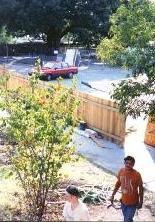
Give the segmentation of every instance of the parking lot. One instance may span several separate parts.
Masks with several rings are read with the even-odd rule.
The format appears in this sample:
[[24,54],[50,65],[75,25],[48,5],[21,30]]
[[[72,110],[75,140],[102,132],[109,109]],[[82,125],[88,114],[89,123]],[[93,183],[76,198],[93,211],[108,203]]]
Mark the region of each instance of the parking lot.
[[[111,81],[114,81],[126,78],[126,77],[128,73],[125,69],[111,67],[103,63],[94,61],[91,59],[83,59],[80,64],[79,69],[78,75],[76,75],[77,79],[77,88],[79,91],[83,91],[88,92],[93,94],[97,94],[103,96],[107,95],[111,89]],[[25,56],[21,56],[23,57],[0,57],[0,64],[4,65],[11,70],[24,75],[28,75],[28,72],[34,67],[35,57]],[[64,79],[64,85],[69,86],[71,85],[72,81],[69,79]],[[50,57],[48,57],[46,61],[50,61]],[[51,80],[54,84],[57,80]],[[82,84],[85,83],[87,84]]]

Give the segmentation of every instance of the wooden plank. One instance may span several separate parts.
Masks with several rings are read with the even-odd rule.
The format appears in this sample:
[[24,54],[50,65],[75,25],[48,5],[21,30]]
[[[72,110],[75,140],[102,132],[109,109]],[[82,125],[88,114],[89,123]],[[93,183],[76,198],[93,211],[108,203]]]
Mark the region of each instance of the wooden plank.
[[87,100],[82,98],[82,100],[84,100],[86,102],[91,101],[91,103],[95,104],[97,106],[111,110],[113,110],[117,112],[119,112],[119,109],[115,107],[110,106],[102,104],[98,104],[97,102],[92,101],[89,99]]

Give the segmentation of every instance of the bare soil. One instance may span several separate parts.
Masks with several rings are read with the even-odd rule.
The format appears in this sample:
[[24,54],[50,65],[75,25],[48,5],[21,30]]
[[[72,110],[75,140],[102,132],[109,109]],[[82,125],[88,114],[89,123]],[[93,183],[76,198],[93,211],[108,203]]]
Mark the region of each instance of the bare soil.
[[[64,165],[61,170],[62,178],[57,190],[53,192],[53,191],[50,192],[48,197],[47,204],[47,210],[44,219],[46,221],[63,221],[64,219],[62,215],[62,212],[64,204],[64,192],[67,185],[72,184],[77,185],[81,189],[85,189],[94,190],[94,187],[102,187],[104,191],[105,200],[98,204],[93,203],[87,204],[90,212],[91,220],[94,221],[121,221],[123,217],[120,209],[116,209],[112,207],[108,208],[109,202],[108,200],[112,192],[112,190],[116,180],[115,176],[96,166],[82,157],[80,157],[78,161],[69,163]],[[16,203],[20,193],[18,186],[14,186],[10,183],[14,183],[14,181],[10,181],[7,183],[11,186],[6,188],[6,181],[4,181],[4,186],[1,182],[0,191],[0,197],[1,201],[0,206],[0,220],[2,221],[8,219],[8,214],[11,221],[12,220],[20,220],[22,217],[21,213],[20,208]],[[155,195],[149,191],[145,191],[144,196],[144,203],[143,208],[136,213],[135,220],[138,221],[155,221]],[[7,158],[5,158],[5,152],[1,136],[0,154],[0,167],[7,166]],[[116,197],[116,204],[119,204],[120,192]],[[2,203],[4,199],[7,203]],[[6,208],[7,210],[7,216],[6,213]],[[4,187],[6,189],[1,189]]]
[[[111,194],[114,184],[116,180],[115,176],[112,175],[97,167],[93,164],[85,160],[81,160],[74,163],[64,165],[62,172],[64,176],[62,183],[59,185],[59,189],[57,191],[55,199],[49,199],[48,209],[46,215],[46,220],[56,220],[61,221],[63,220],[62,213],[64,203],[61,201],[64,201],[63,188],[64,190],[67,185],[72,184],[76,185],[80,188],[83,188],[87,186],[91,189],[95,186],[103,186],[105,189],[105,194],[106,200],[99,204],[87,204],[90,212],[91,220],[94,221],[121,221],[123,218],[120,209],[116,209],[112,207],[108,208],[109,203],[108,199]],[[155,221],[154,211],[153,206],[154,206],[153,199],[153,195],[150,191],[145,191],[144,200],[144,204],[142,209],[136,212],[135,221]],[[116,197],[116,206],[119,203],[120,193]],[[52,202],[56,200],[58,202],[55,204]],[[59,190],[61,191],[59,194]]]

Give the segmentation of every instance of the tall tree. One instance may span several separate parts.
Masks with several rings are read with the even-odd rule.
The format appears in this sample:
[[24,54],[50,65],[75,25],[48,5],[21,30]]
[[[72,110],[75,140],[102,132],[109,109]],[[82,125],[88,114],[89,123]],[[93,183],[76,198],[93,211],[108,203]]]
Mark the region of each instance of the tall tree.
[[143,113],[147,115],[154,115],[155,113],[154,99],[155,93],[154,87],[155,85],[155,41],[154,43],[155,35],[155,5],[149,1],[145,0],[130,0],[127,4],[123,4],[111,18],[112,26],[109,34],[110,38],[103,39],[97,49],[98,56],[103,60],[116,65],[120,64],[132,71],[133,78],[129,80],[123,81],[117,86],[116,86],[114,91],[113,98],[119,103],[121,112],[131,115],[135,118],[139,116]]
[[72,33],[76,36],[80,37],[81,41],[86,42],[95,43],[99,40],[101,36],[105,36],[107,34],[109,27],[109,16],[115,11],[119,4],[119,0],[78,0],[0,0],[0,16],[1,18],[0,25],[6,25],[8,29],[12,33],[20,35],[25,35],[40,36],[51,45],[57,46],[60,42],[61,38],[68,33]]

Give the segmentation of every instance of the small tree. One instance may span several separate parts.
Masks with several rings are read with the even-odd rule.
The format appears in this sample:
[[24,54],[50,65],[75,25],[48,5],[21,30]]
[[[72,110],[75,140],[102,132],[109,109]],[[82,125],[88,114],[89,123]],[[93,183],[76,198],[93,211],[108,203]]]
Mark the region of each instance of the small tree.
[[12,37],[7,31],[6,26],[2,26],[0,29],[0,43],[10,43],[12,41]]
[[135,118],[139,116],[143,113],[147,115],[154,115],[155,113],[154,99],[155,93],[154,87],[155,85],[155,42],[153,42],[155,38],[155,5],[149,1],[145,0],[137,1],[139,0],[130,0],[125,2],[117,11],[116,14],[111,17],[112,26],[109,34],[110,38],[103,39],[97,49],[98,56],[103,60],[113,65],[122,65],[126,68],[131,70],[133,78],[129,80],[125,80],[116,86],[112,97],[116,100],[120,107],[120,112],[131,115]]
[[73,152],[71,141],[73,130],[77,122],[76,111],[78,102],[73,94],[74,90],[74,86],[70,88],[64,88],[59,80],[57,85],[51,85],[47,88],[40,88],[37,84],[37,79],[34,73],[30,80],[30,92],[25,92],[20,88],[16,90],[11,90],[3,91],[3,107],[9,114],[9,118],[6,119],[7,133],[11,141],[15,141],[16,145],[9,147],[9,151],[13,168],[24,189],[28,216],[28,219],[33,220],[42,221],[46,208],[46,201],[49,190],[53,190],[56,188],[59,181],[59,170],[63,164],[69,161]]

